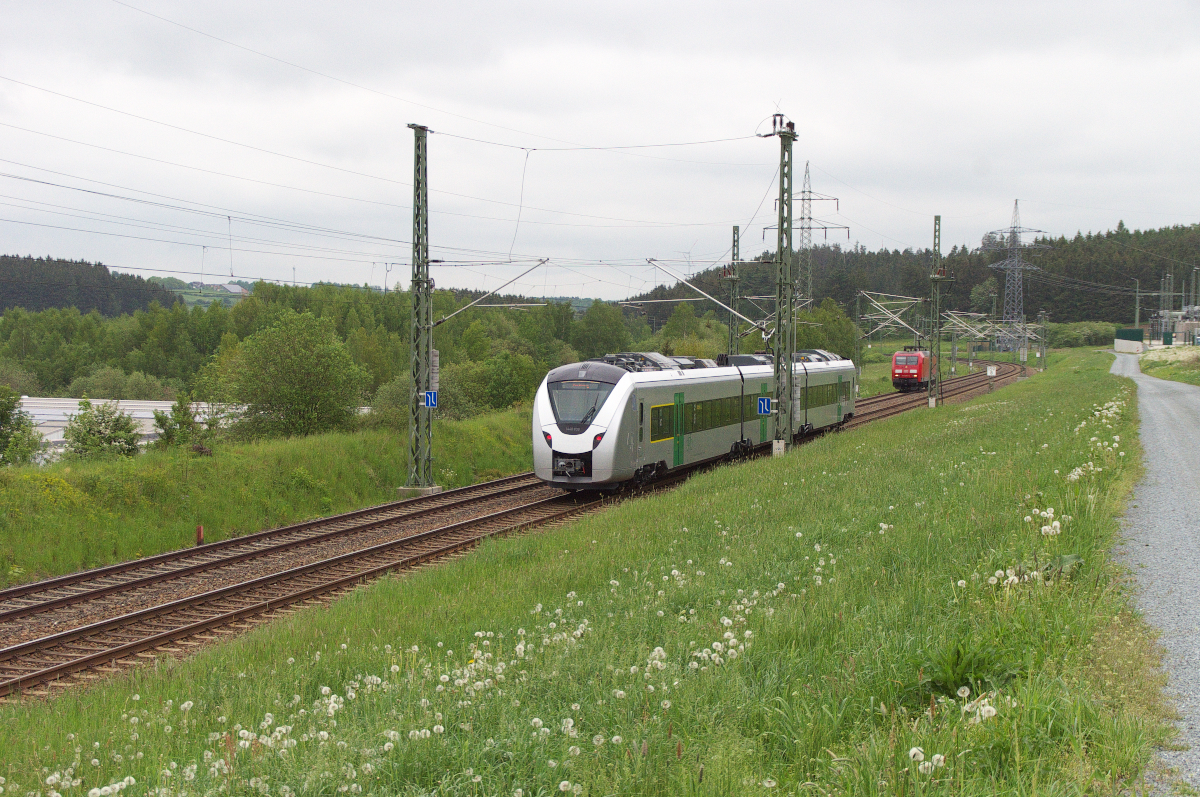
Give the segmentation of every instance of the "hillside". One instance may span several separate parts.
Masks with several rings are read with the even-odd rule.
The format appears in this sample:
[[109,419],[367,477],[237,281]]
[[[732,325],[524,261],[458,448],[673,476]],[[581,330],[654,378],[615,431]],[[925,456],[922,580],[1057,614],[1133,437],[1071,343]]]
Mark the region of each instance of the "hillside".
[[[1133,322],[1135,277],[1144,291],[1157,291],[1161,275],[1174,267],[1177,292],[1200,255],[1200,225],[1174,226],[1155,230],[1131,231],[1120,221],[1115,230],[1040,240],[1052,248],[1028,259],[1041,270],[1026,275],[1025,311],[1031,319],[1044,309],[1057,322],[1098,321]],[[814,292],[819,300],[829,296],[851,312],[858,289],[903,295],[928,296],[931,249],[869,251],[864,247],[843,248],[837,244],[813,247]],[[969,245],[955,246],[943,258],[958,279],[949,290],[948,309],[989,313],[991,308],[986,289],[978,293],[973,307],[971,290],[996,277],[1002,302],[1003,278],[987,265],[1003,259],[1002,253],[977,253]],[[774,294],[774,267],[756,261],[770,261],[774,253],[764,252],[742,266],[742,296]],[[720,267],[698,273],[692,282],[718,299],[729,296],[728,285],[722,281]],[[630,299],[694,298],[696,294],[684,286],[662,287]],[[647,321],[657,330],[673,311],[673,305],[646,305]],[[1077,285],[1064,286],[1063,280],[1081,280],[1113,287],[1112,291]],[[697,316],[716,306],[704,301],[696,309]],[[1157,304],[1154,298],[1142,301],[1143,312]]]
[[[673,490],[625,502],[565,526],[494,540],[451,561],[366,585],[328,606],[309,607],[175,664],[169,660],[45,700],[0,706],[0,741],[9,793],[20,794],[72,777],[71,795],[127,781],[130,794],[598,795],[1045,795],[1132,793],[1153,748],[1168,736],[1150,636],[1132,611],[1121,572],[1109,559],[1126,495],[1139,472],[1135,414],[1128,382],[1108,375],[1109,356],[1079,351],[1044,373],[967,404],[924,410],[819,439],[787,454],[703,473]],[[1121,442],[1098,450],[1077,427]],[[1075,479],[1062,475],[1092,460],[1103,465]]]
[[0,257],[0,312],[18,307],[31,311],[74,307],[84,314],[97,311],[105,316],[112,317],[147,309],[154,301],[168,308],[178,300],[176,294],[162,286],[152,284],[137,276],[113,273],[101,263],[4,255]]

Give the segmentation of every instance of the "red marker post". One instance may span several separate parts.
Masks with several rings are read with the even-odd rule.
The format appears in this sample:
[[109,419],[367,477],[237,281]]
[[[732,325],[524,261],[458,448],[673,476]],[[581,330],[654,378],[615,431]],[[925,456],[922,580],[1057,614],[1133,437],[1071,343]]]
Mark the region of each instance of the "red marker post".
[[204,530],[202,525],[198,525],[196,528],[196,540],[195,545],[200,546],[204,544]]

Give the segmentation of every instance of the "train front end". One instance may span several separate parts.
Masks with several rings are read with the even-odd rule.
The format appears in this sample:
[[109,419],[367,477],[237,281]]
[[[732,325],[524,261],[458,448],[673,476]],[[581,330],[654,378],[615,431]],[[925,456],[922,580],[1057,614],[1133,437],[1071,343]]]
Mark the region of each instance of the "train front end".
[[621,368],[601,362],[582,362],[559,367],[549,372],[535,396],[532,421],[534,470],[538,479],[569,489],[582,489],[606,486],[613,481],[618,426],[627,390],[619,389],[618,384],[629,372]]

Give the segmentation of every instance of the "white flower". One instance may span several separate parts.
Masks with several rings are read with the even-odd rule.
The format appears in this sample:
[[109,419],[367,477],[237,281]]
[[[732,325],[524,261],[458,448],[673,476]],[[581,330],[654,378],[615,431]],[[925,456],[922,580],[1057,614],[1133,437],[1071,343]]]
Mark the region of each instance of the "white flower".
[[762,785],[766,788],[774,788],[777,784],[776,780],[769,778],[767,778],[762,781]]
[[994,576],[990,577],[987,579],[989,585],[995,585],[998,583],[998,579]]
[[433,726],[433,731],[435,734],[439,734],[443,733],[445,729],[442,725],[438,724]]
[[565,780],[560,782],[558,787],[560,792],[566,792],[570,791],[571,787],[571,783]]
[[543,721],[539,718],[536,717],[531,720],[531,724],[534,729],[539,729],[543,727]]
[[603,745],[606,739],[600,734],[594,736],[592,740],[594,745],[598,747]]
[[932,772],[934,765],[930,762],[926,761],[922,762],[918,765],[918,771],[922,774],[928,774]]
[[945,766],[945,756],[941,754],[934,754],[932,757],[932,763],[934,767],[941,767]]
[[960,588],[964,588],[968,585],[967,584],[965,580],[959,580],[956,585]]
[[970,696],[971,689],[967,686],[961,686],[957,691],[958,698],[965,699]]
[[622,741],[622,737],[618,735],[614,736],[613,736],[611,740],[613,744],[620,744]]
[[908,754],[909,760],[920,762],[924,760],[924,750],[920,747],[912,747]]
[[982,718],[987,719],[996,716],[997,712],[996,708],[990,705],[984,705],[980,710],[980,714]]

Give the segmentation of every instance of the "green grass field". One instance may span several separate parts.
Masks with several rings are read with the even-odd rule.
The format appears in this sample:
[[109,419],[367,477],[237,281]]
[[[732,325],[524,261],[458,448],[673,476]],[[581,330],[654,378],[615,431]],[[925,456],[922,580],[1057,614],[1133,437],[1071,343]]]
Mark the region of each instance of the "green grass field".
[[469,556],[360,589],[328,608],[303,611],[180,663],[167,661],[54,699],[0,707],[0,757],[9,790],[83,794],[132,777],[139,792],[163,794],[593,795],[870,794],[1109,794],[1131,785],[1166,734],[1153,653],[1109,555],[1126,494],[1139,473],[1134,397],[1128,382],[1108,375],[1109,356],[1077,351],[1047,372],[972,402],[912,413],[814,441],[782,457],[715,469],[666,494],[631,501],[564,527],[487,543]]
[[1153,351],[1141,356],[1139,362],[1142,372],[1159,378],[1182,382],[1194,385],[1200,385],[1200,347],[1175,347],[1170,349]]
[[[0,469],[0,586],[145,556],[192,545],[197,525],[203,525],[208,542],[398,499],[395,489],[407,480],[408,434],[376,429],[246,444],[218,444],[213,457],[197,457],[186,451],[150,451],[123,461],[61,463],[41,468]],[[493,414],[465,421],[434,421],[434,481],[448,489],[531,469],[530,412],[526,409]]]

